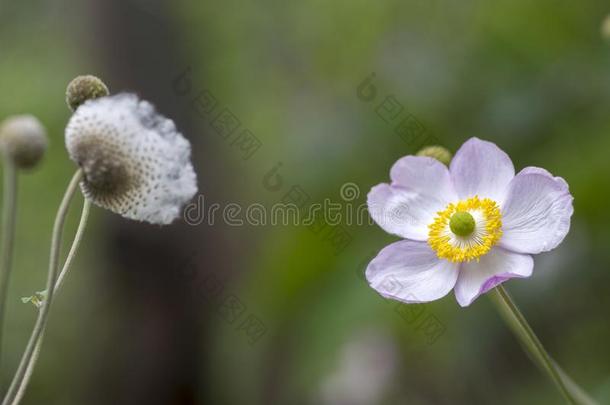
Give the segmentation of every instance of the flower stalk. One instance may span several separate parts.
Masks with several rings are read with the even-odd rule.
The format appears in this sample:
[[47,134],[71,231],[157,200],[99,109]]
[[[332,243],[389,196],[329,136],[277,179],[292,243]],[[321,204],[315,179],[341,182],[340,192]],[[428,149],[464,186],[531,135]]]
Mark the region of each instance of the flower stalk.
[[78,188],[79,183],[83,177],[83,171],[79,168],[72,178],[65,193],[56,216],[52,235],[51,248],[46,288],[47,293],[39,312],[35,325],[17,370],[14,376],[8,391],[5,396],[2,405],[17,404],[13,400],[27,371],[28,366],[36,351],[47,324],[49,312],[53,297],[59,268],[59,258],[64,224],[66,219],[70,203]]
[[57,294],[67,274],[79,248],[87,225],[91,204],[89,200],[85,198],[83,204],[80,221],[73,242],[60,273],[56,281],[54,288],[54,294]]
[[4,319],[6,311],[6,303],[9,284],[15,233],[16,213],[17,185],[17,171],[15,165],[11,159],[6,158],[4,161],[4,195],[2,213],[2,244],[0,252],[1,256],[0,261],[0,360],[1,354]]
[[[76,255],[86,228],[88,218],[91,205],[89,199],[84,199],[83,207],[77,231],[65,262],[59,275],[55,283],[54,290],[54,295],[56,295],[63,284],[65,278]],[[44,336],[44,332],[38,339],[32,356],[29,362],[24,375],[12,404],[19,404],[24,395],[30,379],[32,375],[39,356]],[[38,295],[43,297],[39,304],[36,304],[33,299],[25,301],[31,301],[39,308],[43,304],[46,291],[42,291],[31,297],[32,298]]]
[[509,327],[517,336],[525,348],[539,366],[544,369],[560,391],[567,403],[578,405],[597,405],[597,402],[591,398],[573,381],[568,376],[556,363],[550,356],[517,306],[505,288],[501,284],[494,288],[490,296]]

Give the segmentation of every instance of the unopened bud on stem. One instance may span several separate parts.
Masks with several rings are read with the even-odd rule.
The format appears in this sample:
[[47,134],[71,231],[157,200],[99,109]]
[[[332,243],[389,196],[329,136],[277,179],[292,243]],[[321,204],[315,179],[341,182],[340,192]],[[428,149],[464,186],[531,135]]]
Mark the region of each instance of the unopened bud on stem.
[[106,96],[109,96],[109,91],[106,85],[98,77],[91,75],[83,75],[75,78],[68,84],[66,92],[66,101],[71,110],[74,111],[82,104],[88,100]]
[[448,166],[450,164],[452,157],[452,153],[444,147],[440,146],[428,146],[421,149],[417,154],[417,156],[425,156],[433,158]]
[[27,169],[35,167],[43,156],[48,144],[46,131],[38,119],[31,115],[18,115],[7,118],[0,125],[0,148],[6,158],[11,160],[16,167],[22,169]]

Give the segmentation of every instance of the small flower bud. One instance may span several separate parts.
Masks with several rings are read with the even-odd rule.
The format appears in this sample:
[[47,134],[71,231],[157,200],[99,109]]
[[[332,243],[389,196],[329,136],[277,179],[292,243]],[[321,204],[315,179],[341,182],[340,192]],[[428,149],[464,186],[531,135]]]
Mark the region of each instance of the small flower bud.
[[46,131],[38,119],[30,115],[18,115],[7,118],[0,125],[0,148],[7,159],[11,159],[15,166],[22,169],[26,169],[33,168],[40,161],[46,150],[48,144]]
[[68,84],[66,92],[66,101],[71,110],[74,111],[83,103],[88,100],[106,96],[109,96],[109,91],[106,85],[98,78],[92,75],[83,75],[75,78]]
[[417,156],[424,156],[433,158],[448,166],[450,164],[452,157],[452,153],[447,149],[441,146],[428,146],[421,149],[417,154]]
[[602,36],[605,40],[610,41],[610,15],[609,15],[603,20],[601,28],[601,32]]

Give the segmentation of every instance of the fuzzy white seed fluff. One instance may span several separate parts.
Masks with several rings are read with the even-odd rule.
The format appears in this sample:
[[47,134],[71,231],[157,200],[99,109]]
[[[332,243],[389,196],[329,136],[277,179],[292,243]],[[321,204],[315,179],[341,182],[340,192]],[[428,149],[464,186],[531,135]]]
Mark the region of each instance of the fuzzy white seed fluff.
[[66,146],[70,156],[84,171],[84,179],[81,185],[84,195],[95,204],[128,218],[158,224],[168,224],[180,216],[182,207],[197,193],[196,177],[190,159],[191,149],[190,144],[177,130],[173,121],[158,114],[149,102],[140,100],[136,95],[125,93],[87,101],[76,110],[66,128]]

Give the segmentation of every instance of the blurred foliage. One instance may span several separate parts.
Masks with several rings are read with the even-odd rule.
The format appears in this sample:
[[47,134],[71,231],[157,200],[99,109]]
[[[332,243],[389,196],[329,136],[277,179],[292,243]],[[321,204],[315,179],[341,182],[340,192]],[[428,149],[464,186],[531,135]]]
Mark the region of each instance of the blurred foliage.
[[[602,402],[610,402],[609,322],[610,200],[610,44],[600,36],[600,26],[609,10],[607,2],[599,0],[578,3],[549,1],[354,1],[248,2],[244,1],[202,2],[180,0],[171,2],[171,19],[198,88],[207,88],[261,140],[264,146],[247,162],[220,137],[211,142],[227,169],[238,174],[239,189],[230,191],[240,204],[278,202],[293,184],[301,186],[314,200],[339,199],[339,188],[347,181],[360,185],[359,203],[364,203],[369,187],[387,180],[390,166],[400,157],[417,151],[394,133],[394,125],[384,122],[374,110],[386,96],[392,95],[445,146],[454,151],[472,135],[494,141],[511,155],[517,169],[530,165],[543,167],[567,180],[576,201],[571,233],[556,251],[538,256],[533,277],[506,283],[533,326],[561,366]],[[530,362],[484,297],[462,310],[451,296],[425,306],[446,326],[446,332],[432,345],[361,279],[366,259],[394,239],[375,226],[348,226],[353,242],[339,255],[306,227],[268,227],[222,230],[250,234],[251,245],[236,255],[247,255],[230,287],[266,325],[267,333],[254,345],[219,317],[213,318],[213,334],[201,365],[212,380],[214,403],[285,404],[314,403],[324,383],[338,366],[342,348],[366,329],[389,333],[399,350],[400,364],[386,401],[414,404],[557,404],[561,399],[552,386]],[[62,130],[70,114],[63,98],[66,83],[79,73],[94,73],[104,78],[104,62],[90,48],[87,2],[4,2],[0,3],[0,117],[25,112],[37,115],[49,128],[51,147],[41,170],[21,176],[16,261],[10,299],[4,366],[16,364],[34,319],[34,311],[18,299],[43,287],[52,218],[73,168],[63,148]],[[94,364],[98,342],[112,337],[112,312],[121,311],[103,277],[104,258],[99,249],[105,215],[97,213],[69,280],[55,308],[40,365],[26,403],[79,403],[78,380]],[[262,186],[263,176],[278,162],[282,162],[283,189],[273,193]],[[356,95],[356,87],[374,71],[377,96],[373,102],[362,102]],[[155,18],[156,2],[129,0]],[[215,137],[207,122],[190,111],[205,136]],[[171,77],[158,77],[159,86],[170,86]],[[201,190],[210,201],[218,201],[213,191]],[[75,212],[66,234],[72,233],[78,216]],[[187,67],[177,60],[176,73]]]

